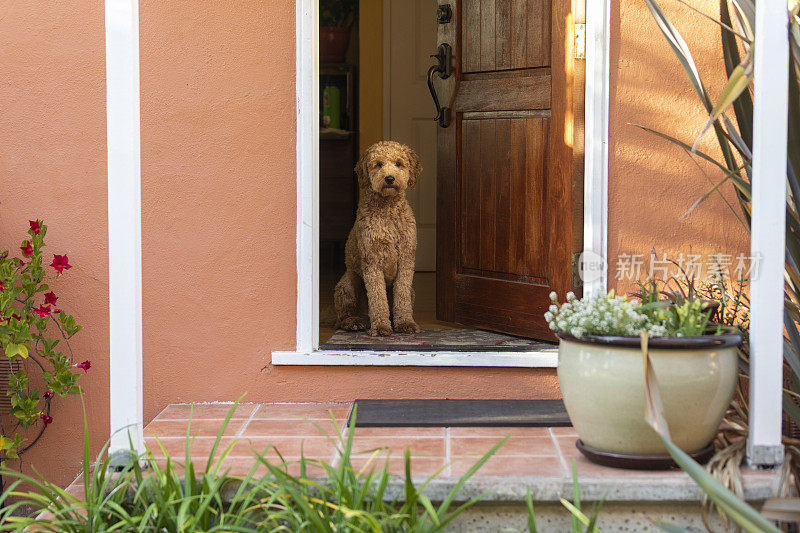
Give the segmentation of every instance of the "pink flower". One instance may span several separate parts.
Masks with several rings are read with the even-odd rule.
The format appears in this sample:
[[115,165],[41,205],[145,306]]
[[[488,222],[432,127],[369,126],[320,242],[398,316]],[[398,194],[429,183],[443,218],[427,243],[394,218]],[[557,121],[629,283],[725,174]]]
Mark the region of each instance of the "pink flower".
[[55,293],[51,291],[52,292],[45,293],[44,298],[45,296],[45,301],[44,299],[45,304],[55,304],[58,298],[55,294]]
[[49,424],[53,422],[53,418],[49,415],[43,412],[40,412],[39,417],[44,423],[45,427]]
[[30,242],[26,240],[20,248],[22,252],[25,257],[29,256],[33,254],[33,248],[31,243]]
[[42,305],[38,308],[33,308],[33,311],[41,318],[43,318],[51,316],[51,309],[50,305]]
[[81,363],[75,364],[74,366],[83,370],[86,372],[91,368],[91,364],[89,360],[86,360]]
[[51,399],[54,395],[54,391],[51,389],[47,389],[44,393],[43,397],[46,401],[47,400]]
[[63,271],[71,268],[68,262],[68,258],[66,254],[62,255],[54,254],[54,258],[51,265],[60,275]]
[[0,284],[0,292],[4,291],[4,285],[1,281]]
[[21,319],[21,318],[18,314],[14,313],[11,313],[13,314],[9,317],[5,318],[5,322],[8,323],[12,318],[17,320],[18,321],[22,320]]
[[30,228],[34,235],[39,235],[39,234],[41,230],[41,221],[37,220],[29,220]]

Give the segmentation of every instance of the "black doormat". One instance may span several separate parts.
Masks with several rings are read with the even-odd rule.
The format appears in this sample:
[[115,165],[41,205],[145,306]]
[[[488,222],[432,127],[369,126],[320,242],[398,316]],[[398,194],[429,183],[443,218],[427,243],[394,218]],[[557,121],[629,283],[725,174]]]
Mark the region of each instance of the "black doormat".
[[[509,426],[522,427],[543,427],[570,426],[571,423],[562,400],[483,400],[461,399],[408,399],[394,400],[372,399],[358,399],[353,403],[357,406],[355,427],[505,427]],[[348,425],[353,415],[353,408],[351,408]]]

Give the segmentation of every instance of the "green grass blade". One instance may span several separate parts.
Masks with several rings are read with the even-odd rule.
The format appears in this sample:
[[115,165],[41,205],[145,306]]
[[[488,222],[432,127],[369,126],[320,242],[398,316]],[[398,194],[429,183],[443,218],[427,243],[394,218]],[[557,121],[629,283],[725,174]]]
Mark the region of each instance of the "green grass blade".
[[527,511],[527,521],[529,533],[537,533],[535,514],[530,490],[529,486],[526,490],[526,497],[525,499]]
[[[581,529],[580,524],[581,523],[587,526],[590,524],[590,519],[577,507],[567,500],[562,498],[560,501],[565,508],[572,514],[573,518],[577,520],[579,523],[577,527],[576,533],[582,533]],[[594,529],[589,530],[590,533],[601,533],[597,528],[592,528]]]
[[[578,481],[576,460],[573,457],[572,466],[573,490],[573,504],[576,509],[580,510],[581,506],[580,489]],[[578,517],[574,512],[572,515],[572,527],[573,533],[581,533],[581,529]]]

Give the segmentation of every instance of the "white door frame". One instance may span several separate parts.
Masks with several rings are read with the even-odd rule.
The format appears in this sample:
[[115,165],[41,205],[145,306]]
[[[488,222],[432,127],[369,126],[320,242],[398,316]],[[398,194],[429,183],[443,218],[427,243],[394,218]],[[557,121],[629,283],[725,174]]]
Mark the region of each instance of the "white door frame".
[[[272,364],[280,365],[483,366],[556,367],[558,354],[554,351],[471,353],[450,352],[444,353],[418,352],[389,353],[320,351],[318,330],[319,314],[319,129],[317,113],[319,105],[318,20],[319,0],[296,0],[297,134],[297,314],[296,347],[294,351],[272,352]],[[607,225],[609,53],[610,0],[587,0],[586,101],[586,118],[584,226],[585,248],[602,258],[606,257]],[[585,290],[596,290],[606,286],[607,273],[605,269],[599,279],[586,284]]]

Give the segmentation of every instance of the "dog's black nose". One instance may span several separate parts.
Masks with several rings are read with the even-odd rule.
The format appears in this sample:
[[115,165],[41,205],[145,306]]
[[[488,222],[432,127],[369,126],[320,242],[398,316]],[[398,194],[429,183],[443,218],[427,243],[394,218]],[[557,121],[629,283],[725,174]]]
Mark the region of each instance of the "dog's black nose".
[[384,181],[389,185],[391,185],[395,182],[395,178],[392,176],[386,176]]

